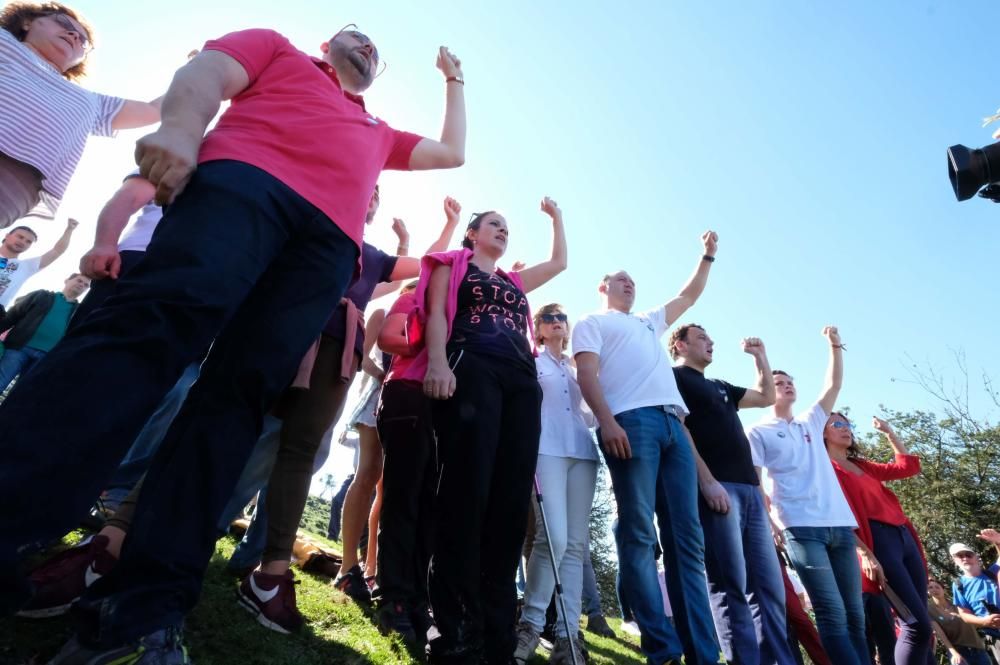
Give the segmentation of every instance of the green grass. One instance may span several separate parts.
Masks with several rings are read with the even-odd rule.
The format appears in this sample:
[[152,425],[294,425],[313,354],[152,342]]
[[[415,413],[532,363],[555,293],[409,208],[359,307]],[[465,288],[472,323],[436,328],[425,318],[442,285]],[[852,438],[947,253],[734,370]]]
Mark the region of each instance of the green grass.
[[[398,639],[390,639],[380,634],[374,625],[372,612],[359,607],[333,588],[329,578],[296,571],[298,605],[308,622],[301,634],[291,636],[281,635],[261,627],[235,601],[239,581],[225,572],[225,564],[237,541],[227,536],[219,541],[207,574],[201,600],[188,619],[184,636],[195,665],[368,665],[421,663],[412,656]],[[0,665],[39,664],[47,662],[71,635],[66,618],[35,620],[8,619],[0,621]],[[635,642],[619,630],[619,622],[611,620],[611,624],[624,637],[616,641],[585,634],[593,665],[623,665],[643,662]],[[324,503],[314,499],[303,519],[303,527],[309,527],[312,535],[326,524],[319,516]],[[540,665],[548,661],[545,652],[540,648],[530,665]]]

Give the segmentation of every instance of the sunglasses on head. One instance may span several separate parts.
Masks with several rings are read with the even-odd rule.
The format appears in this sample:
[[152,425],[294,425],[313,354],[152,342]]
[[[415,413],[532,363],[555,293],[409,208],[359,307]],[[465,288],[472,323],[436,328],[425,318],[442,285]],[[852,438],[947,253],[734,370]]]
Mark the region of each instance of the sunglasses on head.
[[569,319],[565,313],[547,314],[541,314],[540,317],[541,321],[545,323],[553,323],[557,321],[565,323]]
[[[334,39],[341,34],[348,34],[363,44],[368,45],[372,47],[372,59],[377,69],[376,78],[382,75],[387,67],[386,63],[382,62],[377,48],[369,37],[365,34],[359,31],[356,24],[350,23],[336,33],[333,38]],[[377,68],[381,65],[381,69]]]

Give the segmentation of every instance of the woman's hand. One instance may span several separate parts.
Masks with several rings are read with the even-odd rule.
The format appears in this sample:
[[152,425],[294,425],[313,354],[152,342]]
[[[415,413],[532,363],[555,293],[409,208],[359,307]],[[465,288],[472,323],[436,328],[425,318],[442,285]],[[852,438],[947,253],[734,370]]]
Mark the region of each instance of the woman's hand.
[[448,368],[447,364],[441,365],[433,364],[429,364],[423,383],[423,390],[425,395],[433,399],[437,399],[442,400],[450,398],[454,393],[456,386],[456,378],[453,372]]
[[867,578],[882,587],[885,583],[884,572],[879,562],[872,552],[868,551],[861,551],[860,555],[862,571]]

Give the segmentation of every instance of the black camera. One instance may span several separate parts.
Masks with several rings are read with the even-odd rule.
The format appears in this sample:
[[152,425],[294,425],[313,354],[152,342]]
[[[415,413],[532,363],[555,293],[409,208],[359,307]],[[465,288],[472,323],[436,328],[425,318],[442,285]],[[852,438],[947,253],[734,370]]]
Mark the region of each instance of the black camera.
[[970,149],[962,144],[951,146],[948,150],[948,159],[949,175],[956,198],[960,201],[968,200],[978,192],[981,197],[1000,202],[1000,143],[995,143],[979,149]]

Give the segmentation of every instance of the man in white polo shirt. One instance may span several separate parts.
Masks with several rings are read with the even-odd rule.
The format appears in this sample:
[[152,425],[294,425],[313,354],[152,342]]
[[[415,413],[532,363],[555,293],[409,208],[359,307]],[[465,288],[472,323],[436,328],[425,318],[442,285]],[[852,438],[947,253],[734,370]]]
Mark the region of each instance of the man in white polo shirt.
[[771,517],[777,541],[784,540],[789,557],[813,604],[820,639],[832,662],[841,665],[869,665],[861,587],[860,568],[855,550],[856,521],[843,493],[824,444],[824,432],[843,384],[843,345],[836,327],[828,326],[822,331],[831,349],[826,381],[820,397],[810,408],[794,417],[792,409],[797,395],[792,377],[782,370],[773,371],[776,394],[773,414],[747,430],[754,465],[760,475],[762,467],[767,470],[767,482],[761,483],[768,493]]
[[[648,312],[632,314],[636,285],[625,270],[605,276],[599,289],[605,301],[605,311],[585,316],[575,327],[572,338],[581,392],[599,422],[598,436],[609,468],[618,507],[617,546],[623,587],[642,633],[642,650],[651,664],[681,663],[682,653],[690,665],[720,663],[720,651],[709,605],[704,568],[704,548],[697,503],[699,484],[710,506],[723,512],[729,508],[726,494],[697,456],[681,420],[688,412],[678,390],[661,338],[671,324],[691,307],[703,292],[717,248],[717,234],[709,230],[702,237],[704,253],[693,276],[674,299]],[[676,632],[664,614],[654,555],[657,537],[653,524],[654,512],[658,520],[671,604],[675,610]]]

